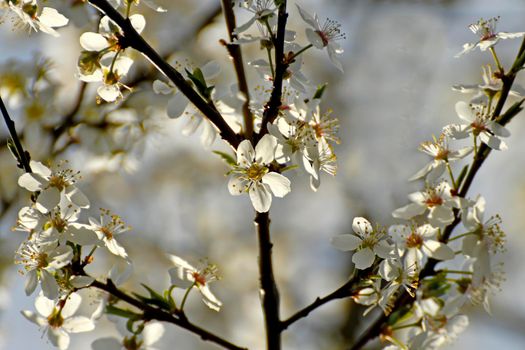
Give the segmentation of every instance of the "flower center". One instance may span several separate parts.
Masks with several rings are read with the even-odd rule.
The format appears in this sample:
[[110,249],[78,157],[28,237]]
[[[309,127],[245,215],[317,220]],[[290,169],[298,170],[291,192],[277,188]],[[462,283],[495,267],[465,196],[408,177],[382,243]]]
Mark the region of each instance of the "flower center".
[[37,268],[41,268],[40,269],[44,268],[48,266],[48,255],[45,253],[39,253],[41,254],[37,254],[34,258],[37,264]]
[[420,248],[423,242],[422,236],[414,232],[412,232],[406,239],[406,246],[409,248]]
[[423,203],[425,203],[427,207],[431,208],[435,206],[438,206],[443,204],[443,200],[439,195],[435,193],[431,193],[427,200]]
[[108,228],[104,226],[99,229],[100,232],[109,240],[113,239],[113,235],[112,231]]
[[249,178],[254,181],[260,181],[264,175],[268,172],[268,168],[262,165],[257,163],[253,163],[247,170],[246,173]]
[[64,320],[59,310],[55,308],[53,312],[48,316],[47,320],[50,327],[55,328],[60,328],[63,324]]
[[69,186],[69,184],[62,176],[52,175],[49,180],[49,187],[54,187],[61,191],[65,188]]
[[207,281],[205,276],[198,272],[193,272],[192,275],[197,285],[201,286],[205,286]]

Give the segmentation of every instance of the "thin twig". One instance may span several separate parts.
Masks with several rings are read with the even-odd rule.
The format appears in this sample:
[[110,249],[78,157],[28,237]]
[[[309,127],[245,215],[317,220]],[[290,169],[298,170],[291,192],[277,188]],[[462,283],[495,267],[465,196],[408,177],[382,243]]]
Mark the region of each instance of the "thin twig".
[[265,108],[262,120],[261,129],[258,136],[260,138],[268,132],[267,128],[267,124],[273,122],[278,115],[281,104],[283,79],[288,65],[285,61],[284,50],[285,29],[288,15],[286,11],[286,0],[284,0],[279,7],[278,12],[276,41],[274,42],[275,56],[275,63],[276,67],[275,72],[275,77],[272,92],[269,100]]
[[253,134],[253,116],[249,107],[250,99],[249,90],[246,78],[242,54],[241,46],[233,42],[237,39],[237,35],[234,32],[236,25],[235,15],[233,9],[233,5],[231,0],[221,0],[230,42],[225,44],[229,54],[232,59],[234,67],[236,72],[239,90],[243,95],[245,99],[243,106],[244,132],[244,137],[249,140],[252,140]]
[[10,117],[7,110],[2,98],[0,97],[0,109],[2,113],[5,123],[9,131],[9,133],[13,141],[16,151],[18,154],[18,159],[20,162],[20,164],[27,173],[31,173],[32,171],[29,160],[28,154],[24,149],[17,134],[14,121]]
[[148,305],[118,289],[109,279],[105,284],[99,281],[94,281],[91,286],[107,292],[121,300],[142,310],[144,314],[143,317],[146,320],[155,320],[162,321],[174,324],[191,332],[199,336],[202,340],[212,342],[221,346],[227,349],[236,350],[245,350],[247,349],[234,344],[217,335],[210,332],[192,323],[185,317],[180,318],[163,310]]
[[333,292],[321,298],[320,297],[316,298],[314,302],[300,310],[287,319],[281,322],[281,329],[284,331],[291,325],[297,321],[309,315],[312,311],[329,302],[334,300],[339,299],[345,298],[352,295],[353,288],[354,284],[360,280],[360,275],[358,274],[356,269],[354,269],[354,272],[347,282]]

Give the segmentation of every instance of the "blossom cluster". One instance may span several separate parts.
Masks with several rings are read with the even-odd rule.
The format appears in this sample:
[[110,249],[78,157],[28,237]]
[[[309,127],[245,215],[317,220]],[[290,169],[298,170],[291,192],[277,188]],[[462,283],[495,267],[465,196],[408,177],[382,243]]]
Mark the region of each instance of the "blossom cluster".
[[[96,310],[90,317],[82,316],[73,316],[82,302],[81,290],[91,287],[97,279],[87,274],[84,268],[93,261],[95,252],[102,249],[122,259],[128,267],[124,273],[119,275],[112,270],[108,275],[114,285],[121,284],[131,273],[131,260],[121,242],[121,235],[130,229],[120,217],[103,208],[99,219],[88,217],[88,223],[82,223],[81,211],[90,209],[90,201],[75,184],[80,178],[79,174],[61,165],[52,170],[39,162],[31,161],[30,165],[32,172],[21,175],[18,182],[20,186],[32,193],[32,205],[21,208],[15,230],[27,233],[27,238],[22,242],[15,255],[15,262],[23,267],[21,271],[26,277],[25,289],[26,295],[32,295],[40,285],[40,291],[35,302],[37,313],[30,311],[21,312],[27,319],[43,328],[50,342],[61,350],[67,349],[70,342],[69,334],[93,330],[108,301],[103,295],[100,303],[102,310]],[[217,267],[209,264],[202,269],[195,268],[184,260],[174,255],[168,255],[175,267],[169,271],[171,277],[170,299],[174,303],[171,294],[173,288],[185,289],[187,294],[193,289],[198,289],[201,293],[205,304],[218,312],[222,303],[210,291],[208,284],[217,278]],[[118,341],[113,338],[96,340],[93,346],[97,349],[116,342],[122,347],[129,341],[153,343],[160,337],[163,331],[153,324],[147,324],[145,329],[153,326],[154,334],[144,330]],[[183,304],[179,308],[175,308],[170,312],[182,312]]]
[[[490,313],[489,296],[497,290],[503,280],[501,265],[495,262],[495,257],[505,251],[505,235],[501,227],[501,219],[498,214],[486,219],[486,200],[481,196],[468,198],[462,188],[465,174],[455,178],[452,165],[473,154],[472,161],[480,156],[479,151],[482,144],[493,150],[506,150],[507,146],[503,139],[511,134],[499,121],[494,109],[502,88],[501,76],[492,73],[490,65],[483,69],[484,84],[477,85],[477,92],[469,102],[460,101],[455,105],[456,112],[462,122],[445,126],[439,137],[421,144],[420,150],[433,159],[412,177],[411,181],[424,180],[424,189],[408,195],[411,203],[392,211],[393,218],[401,221],[387,228],[375,227],[363,217],[354,218],[352,234],[345,234],[334,237],[331,242],[338,250],[354,252],[352,258],[356,269],[368,271],[365,281],[360,281],[353,291],[353,299],[357,303],[369,306],[365,314],[378,305],[386,315],[392,314],[388,326],[382,332],[381,337],[392,344],[387,349],[436,349],[453,341],[468,325],[468,317],[461,312],[467,304],[482,305]],[[496,43],[493,27],[482,29],[496,22],[495,18],[490,21],[479,21],[475,31],[485,31],[486,35],[477,45],[482,51]],[[410,295],[415,300],[408,309],[396,309],[396,302],[402,293]],[[454,140],[471,138],[471,146],[454,147]],[[505,35],[500,38],[520,37],[516,35]],[[455,229],[460,222],[463,229]],[[453,88],[463,92],[461,88]]]

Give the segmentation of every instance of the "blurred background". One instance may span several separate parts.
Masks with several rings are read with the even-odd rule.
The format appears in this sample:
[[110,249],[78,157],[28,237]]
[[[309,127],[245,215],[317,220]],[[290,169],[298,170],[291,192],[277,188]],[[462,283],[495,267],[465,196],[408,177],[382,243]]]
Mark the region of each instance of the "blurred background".
[[[310,50],[304,59],[303,73],[315,84],[329,82],[322,106],[332,108],[340,121],[341,144],[336,149],[339,167],[337,177],[324,176],[319,192],[313,194],[304,175],[292,175],[293,191],[284,199],[275,199],[271,212],[275,268],[282,299],[281,313],[284,317],[339,287],[351,273],[350,255],[334,250],[328,240],[335,235],[351,232],[351,222],[354,216],[365,216],[386,226],[394,222],[390,212],[407,203],[407,194],[420,188],[420,184],[406,181],[429,160],[416,147],[440,132],[443,126],[458,120],[453,108],[456,102],[472,97],[451,90],[451,85],[481,83],[481,65],[493,62],[489,54],[476,51],[455,60],[464,43],[478,40],[466,27],[480,18],[501,17],[498,30],[512,32],[525,31],[525,2],[518,0],[379,1],[303,0],[299,3],[309,11],[339,21],[348,39],[341,42],[345,50],[342,61],[346,73],[342,76],[331,64],[325,52]],[[152,94],[150,85],[143,79],[153,77],[145,60],[138,56],[129,80],[133,82],[134,94],[123,105],[132,115],[126,124],[126,137],[105,134],[95,126],[102,116],[114,121],[119,118],[96,104],[92,86],[86,88],[81,108],[68,126],[67,137],[37,133],[13,102],[13,116],[33,159],[68,159],[72,168],[82,171],[83,180],[79,185],[92,201],[91,215],[96,216],[100,206],[119,214],[133,229],[122,242],[135,264],[135,272],[127,287],[139,291],[139,281],[159,289],[169,286],[167,251],[196,264],[203,257],[218,265],[222,279],[210,287],[224,304],[220,314],[207,309],[193,293],[186,309],[191,319],[249,349],[263,349],[263,323],[258,294],[257,249],[253,223],[253,210],[247,196],[235,198],[228,195],[225,163],[199,143],[199,132],[189,138],[181,134],[181,121],[168,119],[164,113],[166,99]],[[511,122],[507,152],[493,152],[478,174],[469,196],[483,195],[487,200],[487,215],[501,214],[508,239],[508,251],[502,258],[508,278],[492,301],[492,316],[477,308],[469,311],[471,325],[449,349],[523,349],[525,342],[525,303],[522,296],[525,285],[525,272],[523,268],[525,191],[525,124],[522,113]],[[92,14],[80,6],[71,11],[64,4],[76,1],[51,2],[76,24],[60,30],[61,38],[15,31],[7,20],[0,27],[0,77],[5,81],[8,72],[21,71],[28,74],[38,51],[53,61],[50,75],[61,84],[47,107],[51,116],[68,116],[83,88],[75,77],[80,33],[95,30],[88,20]],[[28,195],[15,186],[19,172],[4,145],[0,153],[0,259],[2,270],[0,329],[0,349],[53,349],[41,332],[21,316],[20,310],[33,309],[34,297],[26,297],[23,290],[24,279],[12,263],[13,253],[24,237],[13,230],[18,210],[28,202]],[[218,81],[230,82],[233,72],[225,50],[217,41],[227,36],[218,1],[156,0],[169,10],[164,15],[139,7],[147,19],[145,35],[160,53],[175,53],[171,59],[201,65],[213,59],[223,68]],[[287,349],[344,349],[360,334],[371,318],[361,318],[362,309],[345,300],[330,303],[293,325],[285,334],[284,341]],[[167,332],[156,348],[165,349],[216,349],[185,331],[167,325]],[[94,333],[73,335],[70,349],[90,349],[90,342],[98,337],[119,334],[111,322],[101,322]],[[521,41],[511,40],[496,45],[502,64],[509,68]],[[298,43],[306,43],[302,22],[291,0],[289,28],[298,31]],[[247,60],[265,57],[256,44],[244,48]],[[227,150],[218,139],[210,149]],[[111,265],[111,260],[101,257],[99,267]],[[0,140],[5,146],[6,130],[1,127]],[[257,80],[257,74],[248,66],[249,77]],[[248,13],[238,18],[238,23],[245,23]],[[368,349],[378,348],[379,343],[369,344]],[[76,127],[78,120],[90,121]],[[516,81],[525,85],[522,75]]]

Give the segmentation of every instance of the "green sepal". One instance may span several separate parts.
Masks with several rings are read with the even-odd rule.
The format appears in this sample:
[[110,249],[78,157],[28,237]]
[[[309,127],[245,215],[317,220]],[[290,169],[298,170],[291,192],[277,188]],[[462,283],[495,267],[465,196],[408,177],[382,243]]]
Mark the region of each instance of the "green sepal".
[[390,315],[387,321],[388,326],[389,325],[393,325],[399,322],[402,322],[412,316],[411,312],[411,305],[404,305],[397,310],[393,312]]
[[157,306],[163,309],[165,309],[169,310],[170,308],[170,303],[161,295],[146,285],[144,284],[140,284],[149,292],[150,296],[148,297],[144,296],[137,293],[133,293],[134,296],[139,299],[143,302],[147,304]]
[[235,166],[237,164],[235,158],[231,155],[227,153],[219,151],[214,151],[216,150],[212,151],[212,152],[220,156],[222,160],[226,162],[227,164],[231,166]]
[[107,305],[105,309],[107,314],[115,315],[121,317],[130,319],[133,318],[133,319],[140,318],[140,315],[139,315],[134,312],[130,310],[122,309],[112,305]]

